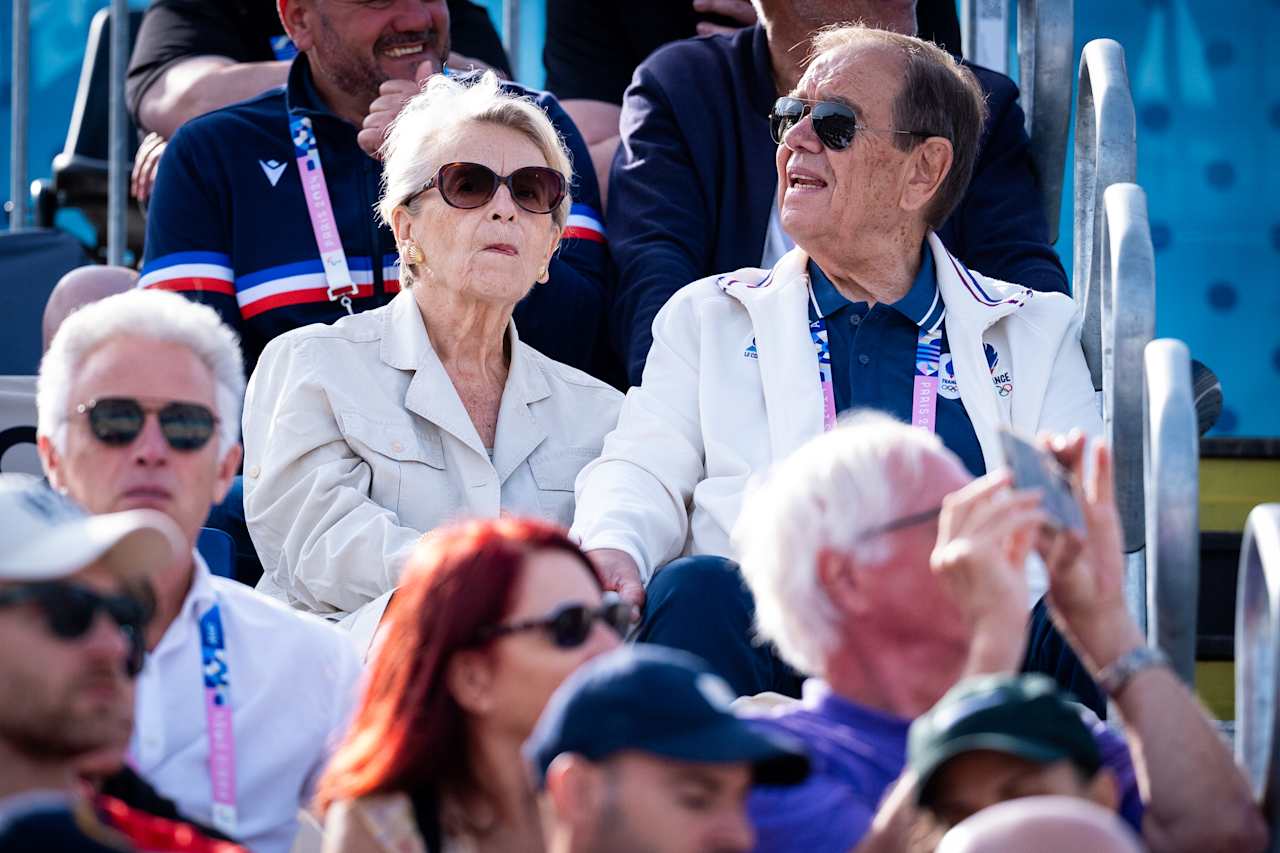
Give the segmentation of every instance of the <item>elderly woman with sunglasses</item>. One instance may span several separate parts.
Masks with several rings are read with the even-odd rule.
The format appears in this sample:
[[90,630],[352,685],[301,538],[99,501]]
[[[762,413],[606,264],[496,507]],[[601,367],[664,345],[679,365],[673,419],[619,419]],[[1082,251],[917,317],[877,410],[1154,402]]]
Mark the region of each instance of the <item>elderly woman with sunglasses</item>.
[[815,40],[815,54],[792,96],[779,98],[772,113],[782,226],[798,245],[770,269],[743,269],[697,281],[682,289],[658,314],[642,384],[629,392],[617,429],[606,440],[603,455],[579,475],[574,530],[608,585],[633,601],[649,600],[640,639],[686,648],[707,658],[741,693],[797,689],[797,678],[764,647],[749,644],[752,604],[731,561],[729,536],[750,478],[833,425],[841,411],[862,407],[877,409],[936,433],[975,475],[1001,465],[1000,427],[1026,433],[1100,430],[1094,393],[1079,342],[1078,318],[1069,298],[987,278],[962,266],[933,233],[963,197],[976,157],[984,110],[983,95],[972,74],[933,44],[895,33],[854,26],[824,31]]
[[383,150],[384,184],[378,210],[399,244],[402,292],[384,308],[348,317],[331,326],[313,325],[278,337],[264,351],[247,392],[244,422],[246,519],[265,572],[258,588],[304,610],[345,621],[366,645],[398,580],[405,559],[421,534],[453,518],[522,514],[567,524],[573,515],[573,482],[580,468],[599,454],[603,437],[615,424],[621,396],[616,390],[523,344],[511,319],[514,305],[548,276],[547,267],[568,227],[570,161],[549,119],[534,103],[502,91],[491,73],[469,86],[444,76],[433,77],[392,122]]
[[533,520],[506,518],[471,522],[439,530],[423,539],[406,566],[400,590],[389,609],[355,719],[318,785],[317,810],[326,816],[326,853],[392,853],[396,851],[541,851],[542,842],[537,805],[521,749],[554,689],[583,662],[618,645],[636,610],[603,590],[584,554],[556,526]]

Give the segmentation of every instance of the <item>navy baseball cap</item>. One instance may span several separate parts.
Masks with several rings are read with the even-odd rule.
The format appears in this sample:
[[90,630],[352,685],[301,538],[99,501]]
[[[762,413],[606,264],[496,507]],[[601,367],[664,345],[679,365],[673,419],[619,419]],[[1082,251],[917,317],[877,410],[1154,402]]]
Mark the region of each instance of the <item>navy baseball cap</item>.
[[791,785],[805,780],[810,764],[801,744],[766,731],[758,724],[735,716],[729,706],[736,696],[726,682],[710,671],[706,663],[692,654],[657,646],[637,644],[624,646],[588,662],[567,679],[553,695],[523,750],[540,789],[544,784],[548,768],[558,755],[571,752],[597,762],[623,751],[636,751],[691,763],[749,763],[752,767],[755,782],[768,785]]

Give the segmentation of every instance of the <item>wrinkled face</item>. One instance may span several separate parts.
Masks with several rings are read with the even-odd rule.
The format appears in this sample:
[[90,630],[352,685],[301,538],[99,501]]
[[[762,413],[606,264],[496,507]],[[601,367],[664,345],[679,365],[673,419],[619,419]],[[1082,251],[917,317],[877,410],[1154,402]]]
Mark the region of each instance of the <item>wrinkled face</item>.
[[755,0],[769,20],[787,19],[803,25],[808,31],[833,24],[861,21],[868,26],[890,30],[908,35],[914,35],[916,31],[916,11],[917,0]]
[[623,752],[609,759],[596,773],[606,790],[596,817],[591,850],[618,853],[723,853],[750,850],[754,844],[754,833],[746,811],[746,799],[751,783],[751,770],[745,763],[708,764],[677,761],[637,752]]
[[[548,631],[540,629],[521,631],[502,636],[492,642],[488,664],[491,669],[487,700],[487,723],[523,740],[528,736],[554,690],[579,666],[590,658],[617,647],[622,642],[614,630],[597,620],[586,640],[579,646],[568,648],[557,647]],[[554,551],[543,551],[526,558],[512,610],[504,620],[504,625],[542,619],[566,604],[584,604],[597,609],[601,604],[602,594],[598,584],[581,561],[571,555]]]
[[105,444],[92,434],[86,416],[75,412],[76,405],[110,397],[136,398],[155,405],[176,401],[200,403],[217,413],[213,373],[185,346],[136,337],[115,337],[89,353],[73,377],[68,398],[69,413],[63,449],[42,444],[46,471],[55,487],[62,489],[94,515],[138,508],[154,508],[173,518],[193,545],[211,508],[226,495],[240,458],[238,445],[219,458],[219,437],[217,433],[202,447],[193,451],[176,451],[165,440],[156,414],[148,414],[141,432],[133,442],[122,447]]
[[[421,194],[414,203],[416,214],[400,207],[392,214],[398,243],[412,240],[421,247],[425,260],[415,267],[417,295],[425,311],[430,303],[432,288],[447,288],[470,299],[513,307],[545,273],[561,234],[551,214],[534,214],[516,205],[508,186],[499,186],[493,197],[479,208],[463,209],[447,205],[436,187]],[[516,130],[487,123],[469,123],[436,149],[437,163],[466,162],[485,165],[501,177],[525,166],[548,166],[545,157],[531,139]]]
[[1107,808],[1114,809],[1116,804],[1104,791],[1110,780],[1105,772],[1100,772],[1094,781],[1086,780],[1073,764],[1066,760],[1045,764],[1036,763],[1013,755],[986,750],[974,750],[955,757],[942,766],[931,781],[930,811],[937,822],[948,828],[983,809],[1001,802],[1030,796],[1057,795],[1089,799]]
[[[118,623],[99,610],[86,634],[68,640],[54,635],[37,604],[25,603],[0,608],[0,703],[0,736],[9,746],[33,758],[48,761],[68,761],[87,754],[102,751],[114,752],[118,760],[128,745],[133,719],[133,683],[125,671],[130,645]],[[68,580],[106,595],[120,594],[123,590],[114,573],[95,563]]]
[[[826,148],[816,135],[809,115],[788,131],[776,153],[779,192],[778,203],[783,229],[811,255],[819,257],[842,257],[853,235],[860,241],[892,238],[909,219],[900,205],[911,152],[895,148],[893,133],[856,131],[850,145],[840,152]],[[854,111],[859,125],[882,130],[894,129],[891,105],[901,85],[901,60],[892,49],[876,44],[863,44],[824,54],[810,64],[792,95],[806,100],[840,102]]]
[[360,95],[365,104],[377,97],[380,84],[391,79],[414,79],[417,67],[428,58],[442,63],[449,53],[449,13],[445,0],[305,0],[311,3],[313,11],[308,32],[299,45],[319,73],[332,80],[343,92]]

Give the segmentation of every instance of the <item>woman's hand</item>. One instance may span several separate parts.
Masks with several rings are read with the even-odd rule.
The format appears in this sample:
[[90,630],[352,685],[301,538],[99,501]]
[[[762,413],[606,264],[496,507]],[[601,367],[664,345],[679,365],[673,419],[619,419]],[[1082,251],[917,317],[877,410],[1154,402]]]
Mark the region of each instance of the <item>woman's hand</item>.
[[160,160],[167,146],[167,140],[158,133],[151,132],[143,140],[134,156],[134,166],[131,178],[131,193],[139,202],[144,203],[149,199]]
[[638,608],[643,608],[645,597],[645,590],[638,567],[632,558],[625,551],[604,548],[591,550],[586,552],[605,590],[617,592],[622,599],[633,604]]

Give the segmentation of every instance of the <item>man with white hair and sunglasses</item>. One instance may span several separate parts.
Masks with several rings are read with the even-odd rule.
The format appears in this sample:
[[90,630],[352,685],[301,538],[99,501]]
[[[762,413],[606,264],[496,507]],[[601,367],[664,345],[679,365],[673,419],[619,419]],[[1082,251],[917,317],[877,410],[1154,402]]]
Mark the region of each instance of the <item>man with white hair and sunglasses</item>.
[[360,667],[356,650],[337,629],[293,612],[235,581],[213,576],[194,546],[211,507],[227,493],[242,455],[237,440],[244,379],[237,339],[211,309],[165,292],[135,291],[106,298],[71,315],[57,332],[41,364],[37,393],[39,451],[51,484],[96,514],[143,508],[161,511],[175,521],[186,539],[186,549],[156,583],[156,612],[144,635],[149,657],[138,679],[136,720],[129,754],[136,770],[188,815],[264,853],[284,853],[294,840],[297,809],[309,801],[312,783],[326,760],[331,737],[346,721]]

